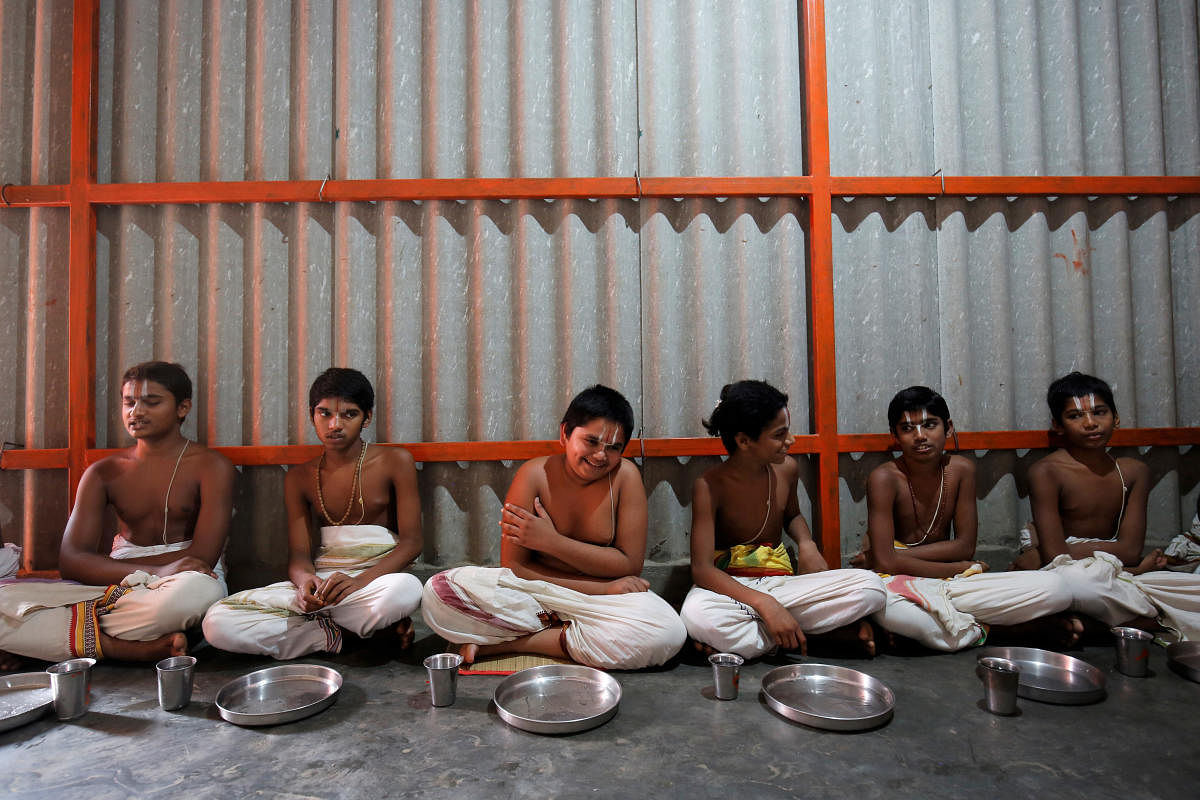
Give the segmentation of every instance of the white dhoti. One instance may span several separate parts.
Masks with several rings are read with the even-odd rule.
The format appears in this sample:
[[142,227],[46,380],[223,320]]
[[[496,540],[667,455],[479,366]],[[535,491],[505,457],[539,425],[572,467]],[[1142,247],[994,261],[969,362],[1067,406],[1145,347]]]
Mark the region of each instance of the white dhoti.
[[588,595],[549,582],[519,579],[510,569],[463,566],[436,574],[426,583],[422,601],[423,620],[437,633],[452,644],[499,644],[543,630],[550,614],[563,621],[562,640],[564,650],[575,662],[606,669],[635,669],[663,664],[678,652],[686,638],[686,631],[676,612],[662,598],[650,591],[605,595]]
[[[1163,570],[1134,575],[1128,572],[1118,557],[1105,551],[1094,551],[1091,556],[1075,559],[1067,554],[1060,554],[1041,570],[1062,575],[1073,595],[1072,609],[1095,618],[1110,626],[1122,625],[1138,617],[1156,618],[1163,626],[1179,632],[1183,640],[1200,640],[1200,574]],[[1069,537],[1067,544],[1112,541]]]
[[931,649],[951,652],[984,643],[986,636],[986,625],[1015,625],[1068,610],[1072,602],[1072,593],[1062,577],[1048,572],[1000,572],[976,574],[948,579],[894,575],[882,578],[888,590],[885,608],[874,615],[875,621],[886,630],[910,638]]
[[[421,601],[421,583],[413,574],[391,573],[380,576],[335,604],[310,613],[303,612],[298,605],[297,588],[293,582],[285,581],[237,593],[212,606],[203,622],[204,636],[213,645],[225,651],[268,655],[278,659],[290,659],[318,651],[341,652],[343,629],[365,638],[412,615]],[[338,571],[353,578],[377,563],[395,548],[396,536],[377,524],[348,526],[326,526],[321,529],[321,546],[314,561],[317,576],[323,580]]]
[[[0,581],[0,650],[51,662],[82,656],[104,658],[96,626],[108,636],[134,641],[150,641],[170,633],[182,631],[198,625],[208,608],[227,594],[222,563],[216,566],[217,579],[199,572],[189,571],[161,578],[139,570],[126,577],[118,586],[87,586],[73,582],[33,579]],[[186,548],[190,541],[146,547],[134,546],[119,536],[114,540],[111,556],[117,559],[139,559]]]
[[[771,596],[789,611],[806,634],[821,634],[849,624],[882,608],[885,597],[884,587],[878,576],[866,570],[854,569],[836,569],[807,574],[754,577],[730,576],[742,584]],[[692,587],[683,604],[680,615],[692,639],[724,652],[736,653],[746,658],[756,658],[774,649],[776,644],[753,609],[726,595],[698,587]]]

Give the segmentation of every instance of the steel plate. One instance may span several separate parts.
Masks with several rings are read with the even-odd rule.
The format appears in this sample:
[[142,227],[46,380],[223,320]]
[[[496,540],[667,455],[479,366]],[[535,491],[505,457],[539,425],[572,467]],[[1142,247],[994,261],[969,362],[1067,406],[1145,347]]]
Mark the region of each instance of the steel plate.
[[493,699],[500,717],[510,725],[530,732],[544,734],[565,734],[587,730],[605,723],[615,715],[622,695],[620,684],[613,677],[602,671],[581,665],[545,665],[521,670],[508,677],[497,686]]
[[319,665],[290,664],[271,667],[253,672],[227,683],[217,694],[216,702],[220,715],[229,722],[244,726],[274,725],[299,720],[322,711],[334,702],[342,684],[342,676],[337,670]]
[[990,647],[978,651],[977,658],[995,656],[1013,661],[1020,669],[1018,695],[1024,698],[1048,703],[1077,705],[1093,703],[1104,699],[1106,695],[1106,678],[1102,670],[1082,660],[1063,654],[1034,648],[1016,647]]
[[43,716],[52,705],[52,692],[50,686],[50,675],[44,671],[33,673],[20,673],[0,676],[0,731],[5,731],[33,721]]
[[1178,642],[1167,647],[1168,663],[1171,669],[1183,677],[1196,682],[1200,682],[1200,641]]
[[893,717],[895,694],[882,681],[856,670],[840,666],[808,663],[780,666],[769,671],[763,678],[761,690],[769,708],[787,718],[815,728],[840,731],[865,730],[883,725]]

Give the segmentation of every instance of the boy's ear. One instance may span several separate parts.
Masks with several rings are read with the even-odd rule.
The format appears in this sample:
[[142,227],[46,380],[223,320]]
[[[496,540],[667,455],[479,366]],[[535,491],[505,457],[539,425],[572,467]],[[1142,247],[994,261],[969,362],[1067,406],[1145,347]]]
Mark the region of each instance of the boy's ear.
[[560,435],[559,439],[560,445],[565,448],[568,438],[566,430],[565,423],[560,423]]
[[177,403],[177,417],[181,425],[183,423],[192,406],[192,403],[190,399],[185,399]]
[[735,443],[739,449],[744,449],[750,446],[753,440],[744,432],[738,432],[735,436]]
[[372,417],[372,413],[367,411],[364,415],[364,419],[363,423],[361,427],[364,429],[370,424]]

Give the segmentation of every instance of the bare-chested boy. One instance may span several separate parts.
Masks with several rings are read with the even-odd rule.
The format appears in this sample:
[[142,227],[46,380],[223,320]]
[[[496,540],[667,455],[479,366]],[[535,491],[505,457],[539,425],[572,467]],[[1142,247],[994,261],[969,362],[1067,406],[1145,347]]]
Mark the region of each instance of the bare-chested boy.
[[851,562],[884,574],[888,591],[887,604],[873,619],[883,628],[936,650],[954,651],[990,640],[1036,638],[1061,647],[1074,645],[1083,626],[1077,619],[1060,615],[1071,605],[1071,593],[1062,579],[1049,573],[1011,572],[989,573],[987,564],[974,558],[976,544],[975,465],[963,456],[945,454],[947,438],[954,430],[945,399],[928,387],[916,386],[899,391],[888,406],[888,423],[900,456],[873,469],[868,479],[868,539],[862,553]]
[[[860,569],[828,569],[800,512],[797,488],[800,467],[787,453],[794,440],[789,431],[787,396],[765,382],[748,380],[724,386],[719,403],[704,427],[721,438],[730,458],[699,477],[694,486],[691,537],[691,568],[695,586],[689,593],[680,612],[689,634],[700,649],[736,653],[749,659],[779,648],[805,650],[808,636],[834,631],[882,608],[885,593],[879,577]],[[875,653],[871,625],[863,621],[850,632],[870,656]],[[796,570],[781,536],[786,531],[798,545]]]
[[480,657],[502,653],[542,654],[603,668],[632,669],[662,664],[678,652],[687,635],[678,615],[640,576],[646,549],[647,503],[642,479],[634,464],[621,458],[634,427],[633,410],[621,394],[599,384],[580,393],[569,405],[560,427],[561,454],[532,459],[520,467],[507,494],[500,524],[502,531],[501,568],[459,567],[436,574],[425,585],[422,607],[424,619],[434,631],[459,648],[467,664]]
[[[222,558],[231,517],[233,467],[224,456],[182,436],[180,428],[191,407],[192,383],[179,364],[148,361],[128,369],[122,379],[122,419],[135,444],[90,466],[83,474],[61,544],[58,563],[65,582],[13,581],[0,585],[0,650],[46,660],[60,660],[77,656],[146,661],[186,652],[184,630],[198,624],[209,606],[226,595]],[[116,533],[104,531],[106,508],[114,509],[119,523]]]
[[1128,625],[1156,631],[1161,623],[1190,639],[1200,638],[1200,577],[1163,571],[1167,559],[1158,548],[1143,557],[1150,472],[1144,463],[1132,458],[1115,458],[1106,449],[1119,420],[1111,389],[1105,381],[1076,371],[1053,382],[1046,394],[1054,432],[1063,439],[1063,446],[1035,463],[1028,471],[1033,522],[1027,533],[1026,549],[1016,564],[1061,574],[1073,593],[1073,609],[1109,625]]
[[226,651],[263,654],[286,660],[321,650],[334,653],[341,651],[344,629],[362,638],[394,625],[403,649],[412,639],[411,615],[420,604],[421,584],[413,574],[403,572],[419,554],[423,546],[416,469],[411,453],[399,447],[372,447],[360,436],[370,422],[374,403],[374,389],[361,371],[331,367],[313,381],[308,400],[314,429],[324,448],[321,456],[290,470],[284,480],[289,542],[288,581],[238,593],[213,606],[203,621],[206,639]]

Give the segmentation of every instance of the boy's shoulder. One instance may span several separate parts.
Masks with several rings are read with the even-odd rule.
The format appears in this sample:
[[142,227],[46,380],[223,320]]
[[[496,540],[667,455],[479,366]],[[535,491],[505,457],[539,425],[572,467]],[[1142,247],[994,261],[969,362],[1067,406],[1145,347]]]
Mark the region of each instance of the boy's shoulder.
[[960,454],[951,454],[947,460],[947,467],[958,474],[974,474],[976,470],[976,466],[974,461]]
[[1030,478],[1043,477],[1051,477],[1070,469],[1077,464],[1066,450],[1061,448],[1052,451],[1034,462],[1029,469]]
[[898,459],[894,458],[890,458],[872,469],[868,475],[868,483],[874,485],[880,485],[894,481],[899,479],[903,479],[904,475],[900,468]]

